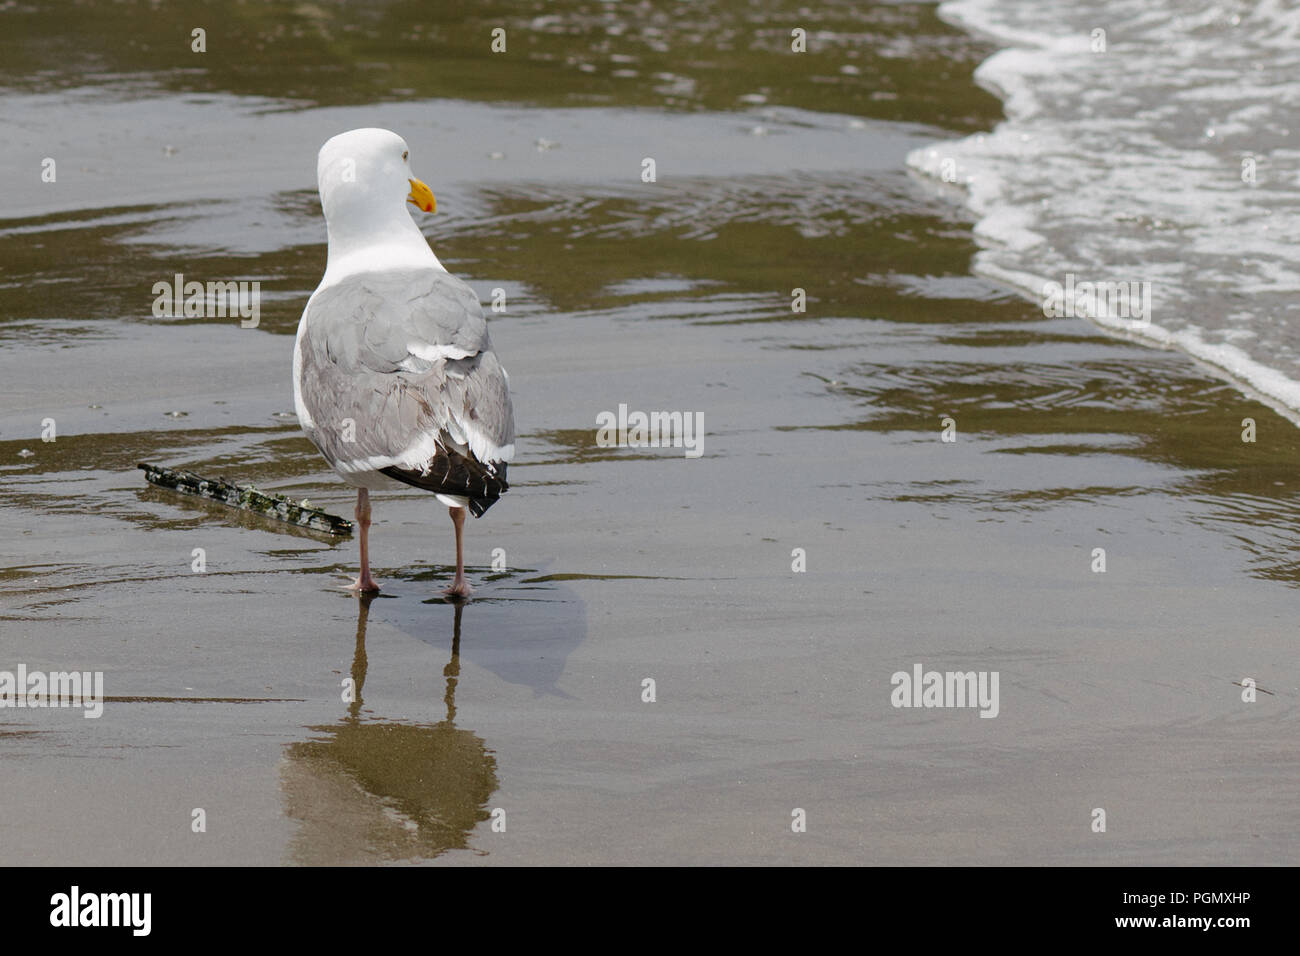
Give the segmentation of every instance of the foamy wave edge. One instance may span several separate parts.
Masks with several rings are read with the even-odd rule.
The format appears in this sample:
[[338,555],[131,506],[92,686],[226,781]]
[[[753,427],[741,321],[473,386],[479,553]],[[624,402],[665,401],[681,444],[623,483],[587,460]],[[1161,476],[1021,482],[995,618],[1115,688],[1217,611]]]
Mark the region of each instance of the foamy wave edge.
[[[1005,267],[996,262],[997,250],[1047,242],[1045,237],[1031,229],[1033,210],[998,202],[998,183],[988,183],[988,171],[979,188],[959,175],[955,184],[944,180],[939,149],[959,155],[977,154],[985,136],[1009,135],[1017,114],[1033,108],[1026,66],[1062,45],[1059,39],[1035,33],[1005,30],[991,18],[992,0],[950,0],[937,8],[940,18],[978,37],[1000,44],[1003,48],[983,62],[976,73],[979,84],[1001,99],[1009,118],[991,131],[911,151],[906,160],[908,168],[951,198],[959,196],[978,217],[974,233],[984,246],[973,259],[971,272],[1008,287],[1033,302],[1042,303],[1044,287],[1055,279]],[[1233,345],[1206,343],[1194,328],[1173,332],[1154,323],[1139,327],[1129,320],[1095,316],[1080,316],[1111,336],[1157,348],[1177,350],[1187,355],[1198,366],[1300,426],[1300,382],[1257,361]]]

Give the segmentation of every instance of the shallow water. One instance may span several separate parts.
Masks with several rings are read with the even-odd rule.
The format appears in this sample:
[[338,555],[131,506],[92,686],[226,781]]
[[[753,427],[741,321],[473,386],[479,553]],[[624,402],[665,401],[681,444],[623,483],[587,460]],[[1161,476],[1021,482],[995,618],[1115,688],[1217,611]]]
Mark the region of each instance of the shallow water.
[[[1205,862],[1294,859],[1296,673],[1288,617],[1300,570],[1289,549],[1300,523],[1293,425],[1180,357],[1106,337],[1081,320],[1052,319],[969,269],[978,247],[966,212],[907,172],[908,155],[997,123],[1001,109],[969,76],[991,47],[941,23],[930,5],[786,4],[760,15],[745,4],[539,4],[434,14],[410,4],[225,7],[202,60],[187,52],[190,27],[215,16],[205,4],[118,5],[70,37],[59,5],[3,13],[4,165],[33,172],[0,206],[0,668],[104,670],[108,702],[99,721],[68,711],[0,710],[0,840],[11,863],[502,863]],[[337,589],[355,571],[356,547],[146,486],[137,460],[224,476],[348,514],[352,499],[296,427],[289,374],[293,329],[324,264],[324,227],[314,189],[315,149],[333,132],[363,124],[401,131],[440,208],[420,223],[444,262],[488,300],[501,287],[509,305],[491,316],[494,343],[510,371],[520,437],[510,493],[467,533],[474,601],[458,608],[440,598],[452,547],[445,511],[419,492],[377,495],[371,550],[384,593],[365,603]],[[1000,715],[891,708],[890,674],[917,664],[1002,673]],[[262,282],[261,321],[153,318],[152,285],[175,275]],[[620,406],[702,412],[706,453],[598,447],[595,416]],[[493,59],[486,33],[500,21],[521,55]],[[812,54],[785,53],[790,22],[808,23]],[[1233,684],[1248,675],[1271,693],[1246,706]],[[1115,821],[1104,838],[1088,830],[1096,805]],[[58,159],[57,183],[38,182],[42,156]],[[794,807],[809,811],[808,833],[790,832]],[[643,157],[657,159],[658,182],[640,182]],[[1258,442],[1239,441],[1245,417],[1258,422]],[[808,312],[791,313],[793,288],[806,289]],[[1095,547],[1107,548],[1107,573],[1090,571]],[[191,832],[193,809],[206,810],[208,832]]]
[[1113,0],[1089,6],[1058,0],[961,0],[941,6],[941,16],[1006,46],[977,69],[976,80],[1005,99],[1008,120],[992,132],[913,154],[912,166],[940,179],[948,162],[948,181],[965,192],[980,218],[975,231],[984,240],[976,271],[1022,289],[1040,303],[1047,282],[1138,282],[1145,283],[1150,312],[1137,322],[1120,313],[1096,316],[1103,325],[1160,347],[1178,348],[1274,403],[1294,421],[1300,421],[1300,335],[1295,330],[1300,288],[1298,159],[1295,107],[1300,97],[1300,10],[1283,2],[1185,2],[1181,0]]

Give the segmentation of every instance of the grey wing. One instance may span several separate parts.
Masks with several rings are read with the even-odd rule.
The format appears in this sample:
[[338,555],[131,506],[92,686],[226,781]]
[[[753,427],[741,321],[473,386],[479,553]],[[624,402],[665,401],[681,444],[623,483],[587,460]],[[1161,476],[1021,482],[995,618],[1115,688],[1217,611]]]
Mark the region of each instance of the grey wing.
[[466,284],[445,272],[422,270],[348,278],[317,292],[307,306],[300,337],[301,359],[299,382],[303,404],[311,419],[303,428],[332,465],[343,473],[395,469],[427,475],[449,451],[491,476],[513,457],[514,422],[506,375],[493,351],[478,297]]

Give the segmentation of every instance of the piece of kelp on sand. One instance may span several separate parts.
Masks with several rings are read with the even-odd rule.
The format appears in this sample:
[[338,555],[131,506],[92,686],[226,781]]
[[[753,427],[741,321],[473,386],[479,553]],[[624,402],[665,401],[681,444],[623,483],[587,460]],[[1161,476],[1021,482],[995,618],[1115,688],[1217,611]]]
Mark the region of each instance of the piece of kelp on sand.
[[317,509],[306,507],[282,495],[268,495],[250,486],[238,486],[222,478],[210,479],[188,472],[140,462],[137,467],[144,471],[148,483],[185,494],[207,498],[241,510],[247,511],[290,524],[338,536],[347,536],[352,534],[352,522]]

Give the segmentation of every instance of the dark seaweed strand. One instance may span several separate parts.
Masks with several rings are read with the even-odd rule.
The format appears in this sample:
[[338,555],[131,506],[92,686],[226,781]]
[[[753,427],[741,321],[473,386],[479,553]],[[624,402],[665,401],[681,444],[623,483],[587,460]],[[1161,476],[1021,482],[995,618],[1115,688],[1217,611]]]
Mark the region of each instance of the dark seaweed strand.
[[143,463],[136,466],[145,472],[147,481],[154,485],[186,494],[207,498],[230,506],[294,525],[338,536],[349,536],[352,532],[352,522],[317,509],[305,508],[282,495],[268,495],[248,486],[238,486],[222,478],[208,479],[190,472]]

